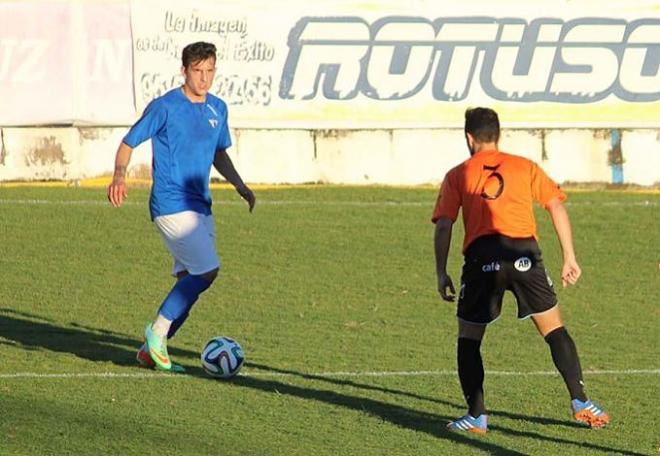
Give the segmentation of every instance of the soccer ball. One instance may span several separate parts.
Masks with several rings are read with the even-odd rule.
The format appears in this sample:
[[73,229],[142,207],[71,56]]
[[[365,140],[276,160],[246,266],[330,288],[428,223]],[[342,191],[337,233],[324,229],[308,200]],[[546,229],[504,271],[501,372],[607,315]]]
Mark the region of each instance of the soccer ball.
[[237,342],[230,338],[222,336],[216,336],[209,340],[206,344],[201,354],[201,363],[203,368],[206,373],[213,377],[227,379],[236,375],[240,370],[244,361],[244,355],[240,346]]

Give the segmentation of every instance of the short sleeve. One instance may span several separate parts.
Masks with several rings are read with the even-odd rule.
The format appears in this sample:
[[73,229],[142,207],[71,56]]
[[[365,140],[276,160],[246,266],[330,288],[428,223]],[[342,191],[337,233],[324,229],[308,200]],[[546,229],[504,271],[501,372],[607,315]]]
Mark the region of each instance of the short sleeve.
[[459,189],[456,180],[456,173],[451,171],[445,176],[436,203],[431,221],[435,223],[442,217],[447,217],[453,221],[456,221],[461,204],[461,199]]
[[225,150],[229,148],[232,144],[229,127],[228,126],[228,110],[226,104],[223,103],[221,107],[223,108],[222,111],[224,113],[224,117],[222,122],[217,144],[216,150]]
[[533,163],[531,181],[532,185],[532,194],[535,200],[537,201],[545,208],[549,202],[556,198],[563,202],[567,198],[565,193],[560,189],[559,185],[555,182],[537,165]]
[[150,102],[143,113],[141,117],[131,128],[124,138],[122,142],[133,148],[156,135],[166,124],[167,118],[167,113],[165,108],[158,98]]

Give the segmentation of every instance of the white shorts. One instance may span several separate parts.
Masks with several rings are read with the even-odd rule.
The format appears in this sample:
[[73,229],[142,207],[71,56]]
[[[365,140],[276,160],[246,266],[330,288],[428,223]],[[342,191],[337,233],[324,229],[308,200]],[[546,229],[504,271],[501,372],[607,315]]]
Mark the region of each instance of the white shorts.
[[172,275],[176,277],[178,273],[185,271],[192,275],[201,275],[220,267],[220,261],[215,250],[215,232],[213,219],[212,215],[205,215],[192,211],[185,211],[177,213],[155,217],[154,222],[160,233],[168,250],[174,259]]

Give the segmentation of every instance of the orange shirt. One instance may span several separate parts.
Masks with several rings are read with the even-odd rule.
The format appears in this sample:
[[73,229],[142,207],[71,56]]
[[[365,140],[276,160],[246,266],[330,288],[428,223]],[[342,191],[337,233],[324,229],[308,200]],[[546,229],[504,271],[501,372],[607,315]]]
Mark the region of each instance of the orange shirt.
[[537,201],[544,207],[556,197],[562,201],[566,199],[566,195],[559,187],[536,163],[523,157],[512,155],[495,150],[483,150],[449,171],[443,181],[432,217],[434,223],[441,217],[448,217],[454,222],[458,215],[459,208],[463,207],[463,218],[465,229],[463,252],[475,238],[490,234],[500,234],[515,238],[533,237],[538,239],[536,224],[533,212],[533,200]]

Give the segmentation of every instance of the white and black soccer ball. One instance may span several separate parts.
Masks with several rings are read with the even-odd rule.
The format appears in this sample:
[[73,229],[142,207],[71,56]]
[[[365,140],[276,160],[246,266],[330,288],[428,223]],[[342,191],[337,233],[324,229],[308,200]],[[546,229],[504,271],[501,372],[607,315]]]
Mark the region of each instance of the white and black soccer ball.
[[201,354],[201,363],[203,368],[206,373],[213,377],[227,379],[236,375],[240,370],[244,361],[244,355],[241,346],[234,340],[230,338],[222,336],[216,336],[209,340],[206,344]]

